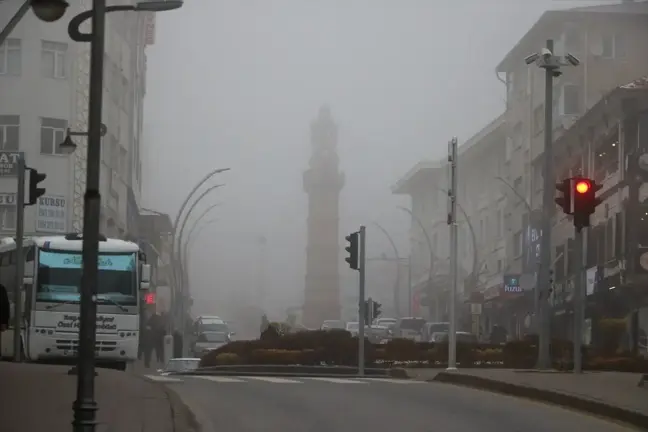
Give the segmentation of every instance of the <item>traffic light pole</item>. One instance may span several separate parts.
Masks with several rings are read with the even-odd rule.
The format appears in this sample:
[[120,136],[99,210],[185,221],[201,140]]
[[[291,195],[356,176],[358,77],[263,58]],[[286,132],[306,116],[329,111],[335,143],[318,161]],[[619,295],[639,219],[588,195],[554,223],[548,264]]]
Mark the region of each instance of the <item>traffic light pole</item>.
[[18,160],[17,194],[16,201],[16,236],[15,240],[16,246],[16,267],[14,289],[14,319],[13,323],[14,331],[13,349],[15,362],[22,362],[22,341],[21,336],[23,319],[22,314],[22,300],[24,269],[24,255],[23,250],[24,228],[25,180],[25,173],[26,169],[24,156],[20,156]]
[[365,308],[365,280],[366,258],[366,251],[365,247],[366,243],[366,230],[365,226],[361,226],[359,232],[359,313],[358,349],[358,373],[360,376],[364,376],[365,356],[364,348],[365,334],[364,321],[365,323],[365,317],[368,312]]
[[584,276],[585,240],[585,236],[582,229],[576,228],[575,241],[575,249],[576,255],[575,259],[576,265],[576,278],[574,290],[574,341],[573,345],[574,373],[582,373],[582,347],[583,331],[585,308],[586,285]]

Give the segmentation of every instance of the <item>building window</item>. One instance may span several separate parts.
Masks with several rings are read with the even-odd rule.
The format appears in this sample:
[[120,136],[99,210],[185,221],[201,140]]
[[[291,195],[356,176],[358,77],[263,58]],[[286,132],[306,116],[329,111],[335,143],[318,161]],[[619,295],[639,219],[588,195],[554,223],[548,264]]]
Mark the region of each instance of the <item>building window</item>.
[[514,234],[513,241],[513,256],[517,258],[518,257],[522,255],[522,242],[523,238],[522,233],[523,232],[519,231]]
[[0,47],[0,75],[15,75],[13,76],[21,75],[21,39],[7,39]]
[[42,73],[44,77],[55,78],[60,79],[65,78],[66,60],[68,45],[65,43],[46,41],[42,41],[41,60]]
[[16,206],[14,205],[0,204],[0,229],[5,230],[14,230],[16,223]]
[[562,110],[561,115],[576,115],[580,114],[580,87],[577,85],[569,84],[565,84],[562,89],[562,102],[561,106]]
[[66,154],[60,148],[60,144],[65,140],[67,125],[67,120],[48,118],[41,118],[41,154],[52,155],[59,155]]
[[608,59],[619,59],[625,57],[625,48],[623,35],[619,33],[615,33],[613,34],[607,34],[602,36],[601,44],[601,57]]
[[13,151],[20,149],[19,148],[20,117],[16,115],[0,115],[0,149],[4,150]]

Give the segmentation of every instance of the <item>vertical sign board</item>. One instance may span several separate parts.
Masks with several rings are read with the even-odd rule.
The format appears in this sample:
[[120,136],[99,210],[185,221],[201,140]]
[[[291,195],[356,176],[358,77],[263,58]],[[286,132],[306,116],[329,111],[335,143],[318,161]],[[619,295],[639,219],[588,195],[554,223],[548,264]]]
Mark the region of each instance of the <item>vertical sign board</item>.
[[[0,151],[0,177],[18,177],[19,160],[24,157],[24,152],[8,151]],[[10,206],[15,208],[17,196],[16,197],[17,185],[13,185],[10,186],[10,191],[5,190],[0,192],[0,206],[6,207]],[[3,215],[0,215],[0,229],[4,229],[5,221]]]
[[35,228],[36,232],[57,233],[67,233],[67,199],[63,196],[44,195],[46,196],[39,197],[37,203],[37,211],[36,224]]
[[145,45],[153,45],[155,42],[155,31],[156,17],[155,13],[151,12],[149,13],[145,13],[144,18],[144,33]]

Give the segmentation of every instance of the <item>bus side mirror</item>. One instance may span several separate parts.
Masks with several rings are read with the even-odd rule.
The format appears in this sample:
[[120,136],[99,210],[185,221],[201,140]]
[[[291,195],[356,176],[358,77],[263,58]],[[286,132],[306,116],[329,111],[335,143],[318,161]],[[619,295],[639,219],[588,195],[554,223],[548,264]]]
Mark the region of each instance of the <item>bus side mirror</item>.
[[142,264],[141,266],[141,270],[140,289],[145,290],[149,289],[150,283],[151,272],[151,268],[149,264]]

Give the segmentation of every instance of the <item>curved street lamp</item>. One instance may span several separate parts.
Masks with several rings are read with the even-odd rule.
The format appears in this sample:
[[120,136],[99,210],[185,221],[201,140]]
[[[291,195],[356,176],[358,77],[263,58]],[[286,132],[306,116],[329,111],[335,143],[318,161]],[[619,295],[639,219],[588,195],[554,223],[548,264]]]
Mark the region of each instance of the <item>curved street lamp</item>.
[[180,303],[178,311],[181,319],[180,324],[182,339],[182,346],[183,356],[186,351],[186,345],[185,331],[186,321],[184,317],[185,304],[184,303],[186,296],[185,290],[188,286],[187,273],[184,264],[184,258],[182,254],[183,233],[191,214],[198,204],[212,191],[224,186],[224,184],[219,184],[210,187],[203,192],[193,203],[189,208],[183,220],[178,233],[174,235],[173,239],[177,249],[172,249],[174,256],[174,261],[178,264],[173,269],[177,271],[175,279],[180,293],[179,297]]
[[[186,285],[189,286],[189,256],[191,252],[191,248],[195,245],[195,241],[199,236],[200,232],[208,226],[219,221],[219,219],[212,219],[207,221],[201,225],[194,225],[190,231],[187,237],[187,241],[183,244],[183,253],[182,257],[183,261],[183,268],[185,273]],[[193,233],[196,236],[192,236]]]
[[184,243],[184,247],[191,240],[192,236],[199,224],[202,219],[213,209],[222,205],[222,203],[218,202],[206,208],[195,220],[192,224],[190,229],[187,235],[187,239]]
[[414,221],[418,224],[422,231],[424,235],[430,254],[430,267],[429,272],[428,283],[431,283],[433,277],[434,263],[436,259],[430,237],[423,223],[409,208],[400,206],[398,208],[408,213]]
[[[90,42],[90,73],[88,119],[88,133],[86,167],[86,190],[84,195],[82,260],[83,264],[80,291],[80,318],[77,376],[77,394],[73,407],[74,411],[73,426],[75,432],[91,432],[95,430],[97,405],[94,394],[97,305],[95,298],[95,292],[98,280],[99,237],[101,204],[100,185],[103,84],[106,13],[118,11],[159,11],[177,9],[184,3],[180,0],[156,1],[141,3],[131,6],[106,6],[106,0],[93,0],[93,9],[83,12],[72,18],[68,26],[68,34],[75,42]],[[79,28],[88,18],[92,19],[92,30],[87,33],[80,32]],[[39,4],[45,0],[38,0]]]
[[[396,264],[396,276],[393,293],[394,308],[400,317],[400,298],[399,293],[400,289],[401,269],[401,259],[396,245],[392,238],[386,229],[376,222],[374,224],[385,236],[388,240],[393,250],[395,256]],[[410,303],[411,303],[411,298],[409,299]]]
[[527,199],[518,192],[515,187],[513,187],[510,183],[500,176],[497,176],[493,178],[499,181],[500,181],[508,187],[525,206],[530,214],[534,211],[533,210],[530,204]]

